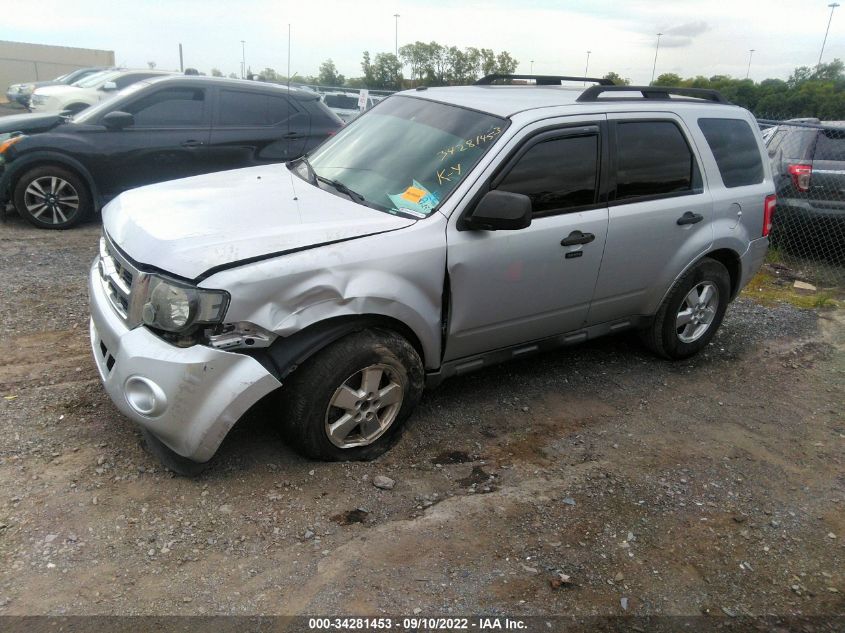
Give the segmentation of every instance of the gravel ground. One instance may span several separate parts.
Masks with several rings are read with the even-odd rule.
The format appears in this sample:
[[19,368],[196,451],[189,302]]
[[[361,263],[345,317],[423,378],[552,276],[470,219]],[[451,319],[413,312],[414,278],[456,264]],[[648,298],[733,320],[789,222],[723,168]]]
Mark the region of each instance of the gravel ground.
[[[136,428],[116,411],[100,387],[88,349],[85,278],[100,229],[95,223],[66,233],[34,230],[13,216],[0,226],[0,321],[5,352],[0,365],[0,614],[381,614],[638,615],[845,615],[845,427],[843,311],[802,311],[785,304],[767,308],[742,297],[730,307],[724,326],[705,354],[674,364],[647,355],[630,335],[611,338],[455,379],[426,394],[397,448],[374,463],[323,464],[302,460],[282,443],[269,406],[242,421],[224,444],[212,469],[195,481],[171,476],[143,448]],[[396,482],[389,491],[374,486],[377,476]]]

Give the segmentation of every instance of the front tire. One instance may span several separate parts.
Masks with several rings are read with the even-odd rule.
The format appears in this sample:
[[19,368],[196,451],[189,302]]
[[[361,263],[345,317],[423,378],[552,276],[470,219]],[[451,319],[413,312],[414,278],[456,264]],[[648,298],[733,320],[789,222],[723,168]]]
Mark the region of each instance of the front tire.
[[398,440],[404,423],[419,400],[423,389],[424,373],[423,364],[416,350],[401,335],[385,330],[366,330],[350,334],[317,353],[294,372],[281,392],[283,418],[288,437],[296,450],[307,457],[326,461],[371,460],[386,452]]
[[93,211],[92,199],[86,183],[75,173],[65,168],[53,165],[43,165],[30,170],[22,175],[18,180],[14,192],[14,204],[19,215],[38,228],[55,229],[70,229],[89,217]]
[[720,326],[728,304],[731,290],[730,276],[724,265],[714,259],[704,258],[679,278],[661,305],[650,326],[639,333],[643,342],[651,351],[665,358],[674,359],[683,359],[694,355],[706,347]]

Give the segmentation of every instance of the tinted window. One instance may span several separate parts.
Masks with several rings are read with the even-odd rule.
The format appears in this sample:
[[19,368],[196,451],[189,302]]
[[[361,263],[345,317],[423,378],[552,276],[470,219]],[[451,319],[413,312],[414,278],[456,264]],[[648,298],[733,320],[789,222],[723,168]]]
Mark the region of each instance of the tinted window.
[[695,160],[679,128],[672,122],[638,121],[634,122],[619,122],[616,126],[617,152],[617,182],[616,199],[689,192],[697,185],[698,175]]
[[698,122],[717,163],[724,185],[729,188],[760,183],[763,181],[763,167],[754,132],[746,121],[739,119],[701,118]]
[[205,103],[205,89],[172,87],[160,90],[144,96],[123,109],[133,114],[135,118],[135,127],[184,127],[197,126],[202,123]]
[[220,103],[219,124],[225,126],[253,127],[258,126],[271,126],[286,120],[294,111],[287,99],[283,97],[249,92],[223,90],[220,94]]
[[814,156],[814,160],[841,161],[845,161],[845,127],[841,130],[825,130],[819,133]]
[[119,90],[123,88],[144,79],[155,76],[152,74],[148,74],[136,73],[137,74],[126,75],[113,80]]
[[327,106],[340,109],[358,109],[358,98],[349,95],[335,94],[328,94],[330,95],[325,95],[324,100]]
[[552,211],[593,204],[596,196],[598,166],[598,135],[590,135],[544,141],[533,146],[521,157],[497,188],[509,192],[525,194],[531,199],[534,212]]

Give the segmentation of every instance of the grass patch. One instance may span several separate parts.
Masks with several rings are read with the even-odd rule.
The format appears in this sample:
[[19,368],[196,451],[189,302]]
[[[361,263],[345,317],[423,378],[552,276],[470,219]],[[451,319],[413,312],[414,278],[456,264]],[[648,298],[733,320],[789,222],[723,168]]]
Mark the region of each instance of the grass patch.
[[755,275],[742,292],[742,296],[748,297],[764,305],[773,305],[779,303],[788,303],[794,306],[805,309],[834,308],[840,305],[834,297],[834,293],[828,290],[823,290],[810,293],[799,292],[794,289],[790,280],[780,278],[764,267]]

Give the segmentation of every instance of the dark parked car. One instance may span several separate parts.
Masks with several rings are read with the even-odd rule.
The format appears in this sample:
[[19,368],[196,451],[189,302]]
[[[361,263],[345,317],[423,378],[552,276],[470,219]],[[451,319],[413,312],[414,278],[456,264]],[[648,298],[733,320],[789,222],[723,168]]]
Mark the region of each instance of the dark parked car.
[[818,243],[840,238],[845,230],[845,122],[803,118],[785,121],[770,133],[766,143],[777,190],[777,210],[773,228],[775,241],[788,245],[810,240]]
[[194,76],[173,76],[137,82],[107,101],[90,108],[72,118],[55,114],[30,114],[0,118],[0,208],[12,200],[19,214],[37,227],[63,229],[76,225],[122,191],[143,185],[217,171],[294,159],[309,151],[340,128],[343,122],[320,101],[319,94],[262,83]]
[[88,67],[75,70],[54,79],[14,84],[8,87],[6,94],[7,99],[12,102],[16,102],[26,107],[29,107],[30,97],[35,90],[42,87],[61,84],[70,85],[89,76],[107,69],[107,67]]

